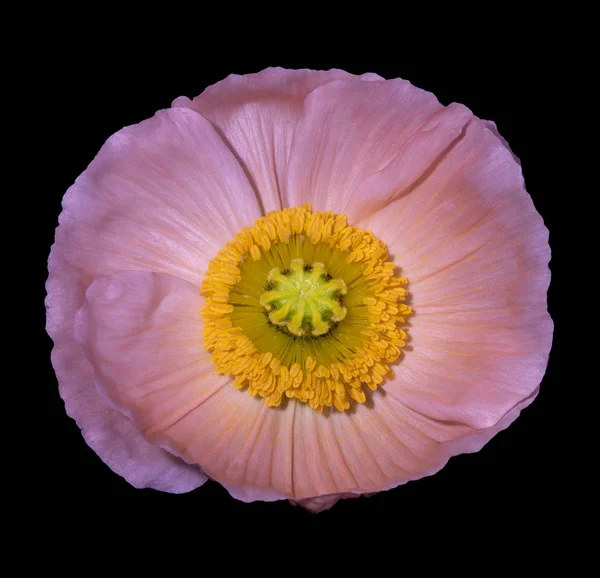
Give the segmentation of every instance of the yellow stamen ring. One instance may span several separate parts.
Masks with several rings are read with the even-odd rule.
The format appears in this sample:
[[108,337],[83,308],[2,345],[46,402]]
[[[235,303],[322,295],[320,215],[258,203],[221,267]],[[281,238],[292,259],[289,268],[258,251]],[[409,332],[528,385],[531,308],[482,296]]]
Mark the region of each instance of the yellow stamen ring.
[[312,211],[309,205],[269,213],[238,233],[210,263],[201,290],[206,299],[202,312],[205,348],[212,353],[212,360],[218,373],[232,375],[237,388],[246,387],[251,395],[263,397],[268,406],[279,406],[284,397],[296,399],[321,412],[324,407],[334,406],[341,411],[350,408],[350,399],[363,404],[366,400],[363,385],[374,391],[387,375],[394,374],[388,364],[398,359],[408,335],[399,327],[412,310],[402,302],[407,298],[406,278],[394,275],[395,264],[387,261],[387,247],[369,232],[347,225],[346,216]]

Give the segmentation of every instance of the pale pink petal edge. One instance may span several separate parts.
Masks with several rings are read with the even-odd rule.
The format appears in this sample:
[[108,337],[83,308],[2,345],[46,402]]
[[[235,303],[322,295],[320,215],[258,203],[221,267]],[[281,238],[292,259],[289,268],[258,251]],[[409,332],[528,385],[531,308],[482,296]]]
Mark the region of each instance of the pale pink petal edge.
[[[494,426],[478,431],[471,435],[461,437],[445,443],[443,453],[445,457],[433,467],[413,477],[398,483],[392,484],[380,490],[381,492],[391,490],[407,483],[431,476],[443,469],[451,458],[461,454],[475,453],[479,451],[495,436],[500,432],[506,429],[519,417],[520,413],[532,403],[539,393],[539,386],[532,394],[513,408]],[[313,513],[318,513],[332,508],[340,499],[355,498],[361,496],[371,496],[380,492],[354,490],[340,494],[333,494],[316,496],[299,500],[290,500],[291,504],[300,506]]]

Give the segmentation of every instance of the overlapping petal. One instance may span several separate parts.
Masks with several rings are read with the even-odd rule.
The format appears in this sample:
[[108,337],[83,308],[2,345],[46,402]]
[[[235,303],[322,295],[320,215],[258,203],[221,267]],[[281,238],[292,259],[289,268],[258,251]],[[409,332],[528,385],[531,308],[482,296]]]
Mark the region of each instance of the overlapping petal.
[[552,339],[553,323],[547,311],[546,293],[550,279],[548,232],[524,187],[521,169],[510,151],[486,123],[477,119],[469,124],[464,135],[418,187],[394,200],[387,208],[362,222],[386,241],[395,260],[409,279],[415,314],[411,320],[412,349],[396,370],[396,377],[387,384],[386,390],[415,410],[439,420],[465,423],[477,429],[491,427],[507,412],[536,389],[544,374]]
[[[531,394],[513,407],[493,425],[487,428],[477,429],[462,423],[438,420],[415,411],[389,393],[387,385],[382,391],[374,394],[370,404],[357,404],[352,412],[331,412],[326,417],[297,404],[294,437],[294,494],[313,511],[327,509],[341,497],[385,490],[435,473],[443,467],[451,456],[479,451],[492,437],[510,425],[537,395],[537,387]],[[306,499],[310,496],[324,496],[318,500]]]
[[[232,75],[208,88],[200,95],[192,100],[182,96],[175,100],[172,106],[192,108],[211,121],[244,168],[260,197],[264,213],[290,206],[286,188],[288,166],[292,158],[296,127],[303,117],[306,97],[317,88],[331,82],[341,80],[352,80],[353,87],[363,82],[382,80],[378,75],[370,74],[356,76],[340,70],[317,71],[307,70],[287,70],[279,68],[270,68],[255,74],[243,75]],[[309,154],[308,148],[301,154]],[[302,202],[310,202],[308,197]]]
[[79,425],[87,442],[111,468],[136,486],[147,486],[170,491],[189,491],[207,479],[197,468],[191,468],[165,451],[144,441],[132,423],[98,394],[94,385],[94,371],[73,334],[75,312],[83,305],[86,288],[99,276],[125,270],[138,269],[173,273],[199,286],[209,259],[240,227],[252,223],[260,214],[255,195],[241,168],[208,121],[189,110],[160,111],[154,118],[123,130],[111,137],[88,168],[65,195],[55,241],[49,260],[49,278],[47,284],[47,330],[54,342],[52,359],[67,412]]
[[147,272],[124,272],[97,279],[87,291],[85,304],[77,314],[75,333],[95,369],[98,386],[114,405],[129,416],[147,441],[164,447],[193,464],[200,464],[209,475],[224,484],[235,497],[247,500],[273,500],[292,496],[291,455],[291,413],[284,411],[277,411],[231,386],[232,378],[216,375],[208,352],[203,348],[200,309],[203,301],[195,285],[173,276]]
[[305,100],[303,116],[295,130],[289,165],[285,180],[285,198],[288,205],[293,206],[308,201],[318,210],[331,210],[347,214],[350,222],[356,222],[378,209],[385,207],[398,193],[415,185],[460,137],[473,115],[465,106],[454,104],[444,108],[432,94],[418,89],[405,80],[397,80],[362,83],[339,81],[326,84],[313,91]]

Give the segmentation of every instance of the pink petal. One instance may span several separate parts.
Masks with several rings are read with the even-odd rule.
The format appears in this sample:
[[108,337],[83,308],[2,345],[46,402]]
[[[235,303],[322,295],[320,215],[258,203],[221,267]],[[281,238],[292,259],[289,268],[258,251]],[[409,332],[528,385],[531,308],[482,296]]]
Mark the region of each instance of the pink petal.
[[54,340],[54,348],[52,352],[52,362],[58,378],[60,394],[64,401],[67,414],[77,421],[86,442],[112,470],[123,477],[132,485],[139,488],[149,487],[159,490],[177,493],[191,491],[204,483],[208,477],[199,469],[188,465],[178,458],[160,448],[147,443],[130,420],[116,409],[100,395],[94,384],[94,372],[81,347],[75,340],[73,332],[74,311],[85,290],[76,271],[67,267],[59,253],[54,252],[51,258],[51,267],[64,272],[62,276],[52,276],[47,285],[48,295],[53,297],[47,300],[48,313],[47,320],[47,330]]
[[395,260],[409,280],[415,313],[410,322],[411,349],[395,369],[396,377],[385,385],[386,391],[413,409],[434,419],[466,424],[478,429],[491,427],[516,405],[535,392],[544,374],[551,345],[553,324],[547,312],[546,295],[550,278],[548,232],[524,187],[520,167],[498,136],[482,121],[476,119],[470,123],[463,136],[425,179],[412,191],[398,198],[388,208],[361,222],[387,243]]
[[434,474],[446,464],[449,458],[458,454],[478,451],[496,434],[510,425],[533,400],[537,391],[514,407],[492,427],[478,430],[460,423],[442,422],[417,413],[384,391],[375,392],[370,404],[357,406],[353,412],[332,412],[320,415],[301,404],[297,406],[294,433],[294,493],[300,505],[315,513],[331,507],[340,499],[393,488],[410,481]]
[[333,494],[335,495],[320,496],[296,501],[292,500],[290,501],[292,505],[297,505],[313,513],[318,513],[330,509],[342,498],[342,494]]
[[174,449],[189,462],[199,463],[209,476],[219,482],[237,499],[248,502],[256,500],[269,501],[294,497],[294,491],[292,473],[292,424],[296,404],[274,409],[267,406],[262,399],[253,398],[245,391],[237,391],[231,384],[221,390],[168,430],[162,435]]
[[[355,76],[340,70],[319,71],[305,70],[286,70],[279,68],[269,68],[258,73],[243,76],[232,75],[205,90],[202,94],[191,101],[185,97],[180,97],[173,102],[174,107],[189,107],[199,112],[213,123],[245,168],[257,192],[261,197],[263,210],[267,212],[288,206],[280,186],[286,172],[296,126],[303,112],[304,98],[317,87],[332,81],[353,79],[356,84],[366,81],[382,79],[375,74]],[[300,154],[307,154],[307,149]]]
[[189,109],[171,109],[158,112],[153,118],[123,129],[108,139],[94,160],[65,195],[53,252],[60,251],[70,265],[80,269],[88,283],[97,276],[125,269],[153,270],[177,275],[199,285],[208,262],[237,232],[261,216],[257,199],[240,165],[207,120]]
[[360,494],[348,493],[317,496],[312,498],[308,498],[296,501],[294,500],[290,500],[291,505],[297,505],[313,513],[318,513],[330,509],[341,499],[346,499],[364,497],[369,497],[374,495],[378,492],[372,492],[370,493],[364,493]]
[[432,94],[414,87],[408,81],[397,79],[377,82],[337,81],[320,86],[306,97],[303,116],[295,130],[287,177],[283,183],[286,203],[291,206],[309,201],[316,209],[347,213],[350,221],[355,221],[386,205],[400,193],[414,187],[430,168],[460,136],[465,126],[473,116],[463,105],[442,106]]
[[189,491],[207,479],[202,473],[160,449],[147,444],[128,419],[99,396],[94,385],[92,368],[72,333],[75,313],[83,304],[86,289],[96,277],[123,269],[142,269],[171,272],[199,285],[208,261],[239,228],[252,223],[260,214],[254,194],[240,166],[207,121],[192,111],[171,110],[158,112],[154,118],[124,129],[109,139],[92,163],[65,195],[60,222],[49,260],[49,279],[47,285],[47,330],[55,344],[52,359],[67,412],[79,425],[87,442],[111,468],[136,486],[148,486],[169,491]]
[[114,405],[130,417],[145,439],[183,457],[188,463],[199,464],[208,475],[220,482],[237,498],[247,501],[279,499],[292,496],[291,463],[291,422],[294,412],[269,408],[263,402],[235,389],[229,376],[217,376],[210,361],[210,355],[202,346],[201,296],[195,286],[174,276],[146,272],[123,272],[112,276],[98,278],[87,291],[85,305],[77,315],[76,334],[95,370],[98,386]]

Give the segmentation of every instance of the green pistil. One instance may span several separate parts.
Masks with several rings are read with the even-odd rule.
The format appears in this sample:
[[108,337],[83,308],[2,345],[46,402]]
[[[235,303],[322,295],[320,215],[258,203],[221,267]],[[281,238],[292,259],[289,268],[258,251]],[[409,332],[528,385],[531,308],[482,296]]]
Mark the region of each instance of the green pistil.
[[334,323],[340,322],[346,315],[346,309],[342,305],[342,297],[346,292],[346,285],[342,279],[333,279],[326,273],[323,263],[317,262],[305,266],[302,259],[292,259],[290,267],[282,272],[277,268],[272,269],[269,273],[264,293],[260,296],[260,303],[268,313],[269,320],[293,336],[319,336],[327,334]]

